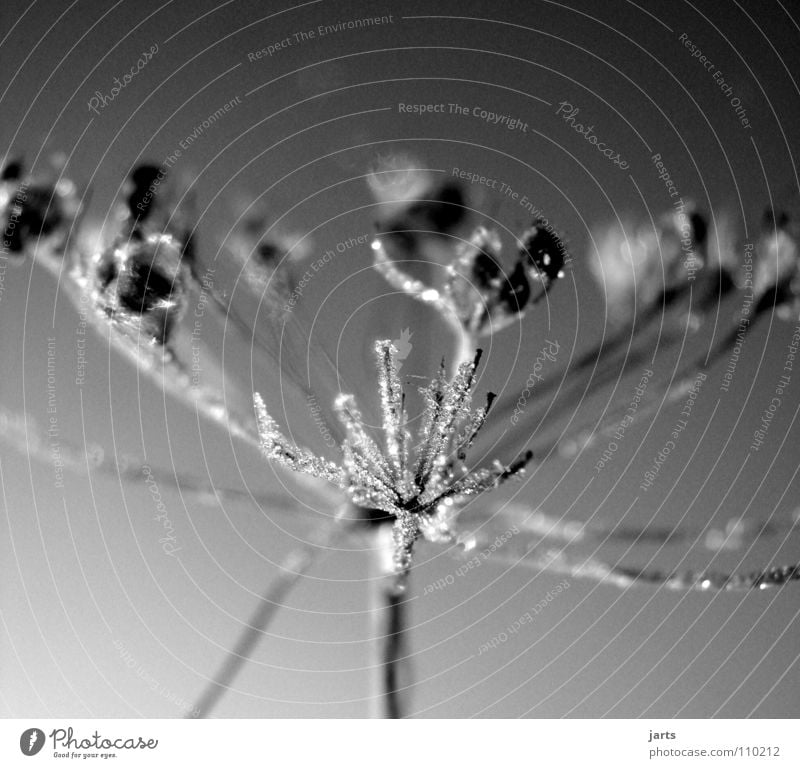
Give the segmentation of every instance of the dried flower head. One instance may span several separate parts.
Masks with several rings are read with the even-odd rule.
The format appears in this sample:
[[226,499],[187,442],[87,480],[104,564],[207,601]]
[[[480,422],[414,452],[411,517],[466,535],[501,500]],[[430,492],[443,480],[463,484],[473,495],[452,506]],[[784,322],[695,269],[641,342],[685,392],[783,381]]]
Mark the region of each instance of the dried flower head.
[[81,207],[77,189],[73,182],[63,178],[56,182],[31,178],[19,180],[22,170],[18,163],[13,163],[5,168],[0,183],[0,229],[3,233],[2,246],[5,251],[20,258],[38,247],[45,248],[50,255],[62,255],[67,241]]
[[0,172],[0,181],[9,182],[21,178],[23,171],[22,163],[16,159],[7,163]]
[[260,210],[254,210],[243,216],[240,224],[234,228],[225,245],[226,252],[231,256],[231,263],[238,271],[237,279],[256,296],[260,297],[262,310],[273,318],[284,315],[303,272],[296,265],[311,254],[312,244],[310,237],[276,229],[275,225],[267,226],[264,222],[269,220],[268,214]]
[[94,258],[91,270],[92,293],[96,307],[111,320],[116,329],[140,342],[162,345],[167,342],[171,328],[183,310],[186,302],[186,268],[182,263],[182,246],[172,235],[162,234],[130,239],[115,244]]
[[115,208],[116,234],[118,241],[127,238],[143,240],[152,235],[170,234],[181,244],[183,262],[188,265],[195,260],[195,225],[196,219],[194,181],[188,169],[178,173],[171,171],[164,165],[159,166],[149,163],[143,163],[134,167],[126,180],[121,201]]
[[563,277],[566,260],[564,244],[551,228],[540,219],[536,219],[528,230],[522,234],[519,244],[519,254],[527,268],[529,278],[533,281],[541,283],[544,289],[548,290],[553,282]]
[[518,261],[512,273],[505,272],[501,265],[501,242],[496,232],[479,226],[473,233],[469,241],[459,247],[456,258],[449,267],[449,275],[445,290],[463,327],[473,334],[480,334],[496,331],[512,322],[521,315],[531,296],[531,291],[522,260]]
[[774,309],[777,315],[785,321],[797,316],[800,302],[800,246],[798,242],[798,230],[787,213],[770,211],[765,215],[764,230],[756,245],[756,260],[754,265],[753,292],[757,302],[757,312]]
[[662,272],[661,280],[662,286],[661,297],[664,303],[668,303],[682,294],[688,286],[704,268],[706,263],[705,250],[707,231],[705,221],[693,202],[687,202],[677,209],[674,208],[660,218],[655,231],[640,232],[640,237],[649,244],[648,253],[657,255],[658,260],[654,268],[656,272]]
[[431,187],[431,172],[424,168],[422,161],[406,153],[391,153],[387,155],[378,157],[367,177],[367,184],[374,197],[382,203],[391,204],[401,203],[422,197],[424,192]]
[[628,222],[620,226],[612,226],[596,236],[599,241],[598,258],[590,261],[592,272],[606,295],[609,317],[613,326],[618,326],[653,311],[660,311],[687,294],[690,286],[695,286],[701,311],[708,309],[711,303],[732,288],[735,266],[731,261],[730,224],[721,218],[710,240],[706,221],[693,202],[688,201],[662,215],[654,225],[636,225]]
[[404,200],[397,204],[388,206],[388,213],[381,216],[377,223],[382,238],[394,252],[409,256],[418,256],[424,249],[425,240],[446,238],[459,230],[467,216],[466,200],[459,185],[447,182],[437,187],[433,186],[422,190],[416,199]]
[[[544,296],[553,282],[563,276],[566,259],[564,246],[551,229],[536,225],[518,240],[519,251],[517,262],[511,271],[505,271],[501,265],[502,244],[496,231],[482,226],[476,228],[467,242],[462,244],[447,265],[448,279],[441,290],[412,277],[400,269],[384,247],[386,235],[379,235],[373,242],[374,266],[393,287],[434,308],[446,319],[460,327],[470,337],[494,333],[522,317],[526,309]],[[544,288],[537,297],[532,296],[531,281],[540,282]]]
[[412,450],[402,387],[397,372],[397,350],[390,341],[377,341],[375,347],[380,375],[380,397],[383,419],[383,448],[369,434],[353,395],[340,394],[336,402],[336,410],[346,430],[342,466],[322,459],[288,441],[268,414],[259,394],[254,395],[262,451],[265,457],[293,470],[329,481],[345,491],[355,505],[366,510],[380,510],[393,518],[394,565],[399,587],[410,567],[413,545],[420,536],[434,542],[453,538],[453,524],[459,505],[469,497],[479,494],[522,472],[531,456],[528,452],[508,467],[496,461],[494,467],[470,471],[466,464],[467,453],[484,423],[494,396],[490,394],[484,407],[473,411],[471,405],[480,353],[470,362],[462,363],[452,381],[448,382],[442,369],[426,388],[420,390],[425,402],[417,446]]
[[128,179],[128,190],[125,203],[128,215],[140,224],[147,220],[153,209],[156,196],[164,175],[160,167],[149,164],[143,164],[135,167]]
[[609,321],[612,327],[621,327],[653,308],[668,286],[674,285],[675,270],[671,253],[669,262],[664,263],[659,232],[649,228],[628,223],[622,226],[613,225],[594,236],[598,243],[597,258],[589,261],[592,274],[605,296]]

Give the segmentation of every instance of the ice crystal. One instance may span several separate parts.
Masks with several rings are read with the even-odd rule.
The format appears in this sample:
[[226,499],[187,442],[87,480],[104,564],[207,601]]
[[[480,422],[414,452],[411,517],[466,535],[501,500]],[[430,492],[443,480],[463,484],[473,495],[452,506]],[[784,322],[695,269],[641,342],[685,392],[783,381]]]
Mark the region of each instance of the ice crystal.
[[262,398],[256,393],[255,402],[262,451],[265,457],[293,470],[327,480],[344,490],[355,505],[370,510],[379,510],[394,518],[394,572],[401,578],[410,568],[413,545],[420,536],[432,541],[453,540],[455,511],[466,499],[493,488],[523,471],[532,454],[526,453],[508,467],[496,461],[492,467],[470,471],[465,463],[468,451],[485,421],[494,396],[488,394],[486,406],[473,411],[471,406],[481,352],[477,352],[473,360],[461,364],[452,380],[447,382],[442,368],[427,387],[420,390],[425,403],[416,447],[412,449],[403,389],[397,371],[397,348],[389,341],[376,341],[375,347],[378,363],[382,418],[383,446],[370,435],[352,394],[340,394],[336,401],[336,411],[347,433],[342,446],[342,466],[324,460],[288,441],[268,414]]

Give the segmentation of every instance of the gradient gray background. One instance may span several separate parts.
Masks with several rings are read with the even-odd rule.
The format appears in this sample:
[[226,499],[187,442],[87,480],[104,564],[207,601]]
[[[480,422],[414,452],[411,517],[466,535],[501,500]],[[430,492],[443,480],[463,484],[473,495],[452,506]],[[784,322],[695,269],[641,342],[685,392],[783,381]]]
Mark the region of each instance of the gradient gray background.
[[[586,349],[603,334],[603,297],[588,275],[589,227],[623,213],[657,215],[671,203],[649,157],[661,152],[685,198],[695,198],[705,211],[744,210],[752,239],[767,201],[798,189],[793,148],[798,143],[798,10],[795,4],[467,2],[317,2],[289,10],[274,2],[107,3],[3,3],[0,148],[41,164],[53,151],[71,154],[66,173],[93,190],[89,220],[103,221],[129,169],[142,159],[160,163],[199,122],[238,95],[243,101],[186,151],[179,171],[196,180],[201,253],[212,256],[238,212],[284,175],[292,173],[263,197],[271,216],[292,231],[307,233],[312,256],[371,229],[374,210],[362,176],[381,155],[410,151],[433,169],[467,168],[502,180],[535,201],[565,235],[573,256],[573,269],[546,304],[493,340],[480,387],[519,389],[544,338],[558,338],[567,352]],[[164,556],[148,488],[97,474],[67,476],[65,490],[54,487],[53,467],[2,443],[2,639],[0,643],[0,712],[7,717],[180,716],[221,661],[294,538],[307,536],[314,522],[248,503],[200,504],[161,488],[181,549],[178,557]],[[415,679],[412,710],[419,716],[795,717],[799,715],[797,589],[742,595],[685,594],[650,588],[624,590],[570,578],[570,587],[509,641],[477,658],[478,648],[534,606],[562,577],[499,561],[487,563],[443,590],[423,596],[425,586],[459,568],[441,549],[421,546],[410,593]],[[0,401],[6,414],[25,412],[45,425],[47,338],[56,337],[58,415],[62,438],[179,471],[260,492],[281,486],[259,457],[160,392],[95,335],[82,388],[74,386],[75,314],[48,275],[27,265],[7,272],[0,302]],[[711,420],[720,376],[712,375],[678,450],[623,522],[720,529],[733,517],[788,524],[797,506],[799,372],[792,381],[762,450],[741,467],[781,366],[794,325],[766,319],[749,336],[731,388]],[[330,552],[303,578],[216,714],[223,716],[364,716],[370,709],[369,555],[355,550]],[[337,260],[310,288],[309,301],[327,300],[313,343],[340,343],[342,368],[369,394],[375,385],[367,344],[375,337],[397,338],[405,326],[416,334],[403,374],[424,375],[449,346],[432,313],[393,297],[370,271],[365,247]],[[679,406],[630,431],[613,463],[584,490],[602,448],[596,446],[575,462],[552,461],[500,495],[559,516],[613,523],[624,517],[652,455],[664,443]],[[797,560],[797,535],[716,557],[698,541],[682,565],[751,568]],[[397,102],[457,102],[519,117],[531,126],[527,135],[456,115],[398,116]],[[311,40],[250,63],[247,53],[319,24],[392,13],[395,23]],[[627,173],[610,164],[554,114],[560,101],[569,101],[631,165]],[[747,110],[753,130],[744,130],[715,83],[677,39],[685,31],[724,72]],[[474,190],[473,206],[516,233],[529,223],[523,209],[491,192]],[[92,122],[86,103],[96,89],[105,92],[156,42],[160,52]],[[246,347],[231,342],[224,355],[231,387],[260,386]],[[580,422],[631,391],[628,379],[564,415]],[[642,549],[620,558],[622,563],[674,567],[686,552]],[[657,374],[664,381],[682,354],[666,349]],[[710,342],[710,329],[689,340],[684,355],[692,355]],[[136,662],[132,670],[117,648],[121,642]],[[726,319],[739,309],[735,300],[722,309]],[[402,19],[423,14],[468,18]]]

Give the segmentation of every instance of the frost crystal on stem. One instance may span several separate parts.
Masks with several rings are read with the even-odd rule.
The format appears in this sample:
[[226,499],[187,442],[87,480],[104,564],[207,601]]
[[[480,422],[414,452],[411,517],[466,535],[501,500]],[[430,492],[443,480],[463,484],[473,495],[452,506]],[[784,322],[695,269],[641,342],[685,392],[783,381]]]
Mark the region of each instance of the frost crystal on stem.
[[269,415],[260,396],[254,395],[262,451],[265,457],[291,469],[332,482],[346,492],[354,504],[362,508],[379,510],[393,516],[394,568],[400,589],[410,567],[413,545],[419,537],[434,541],[452,540],[455,510],[465,499],[491,489],[523,471],[531,456],[530,451],[508,466],[497,462],[491,467],[470,472],[465,463],[467,453],[485,421],[494,396],[489,393],[486,406],[473,411],[471,405],[481,351],[477,352],[473,360],[461,364],[452,380],[447,382],[442,369],[421,392],[425,402],[416,448],[412,450],[402,387],[396,367],[397,350],[390,341],[376,341],[375,347],[378,363],[384,442],[383,448],[370,435],[352,395],[340,394],[336,402],[337,413],[346,430],[346,437],[342,445],[343,461],[340,467],[288,442]]

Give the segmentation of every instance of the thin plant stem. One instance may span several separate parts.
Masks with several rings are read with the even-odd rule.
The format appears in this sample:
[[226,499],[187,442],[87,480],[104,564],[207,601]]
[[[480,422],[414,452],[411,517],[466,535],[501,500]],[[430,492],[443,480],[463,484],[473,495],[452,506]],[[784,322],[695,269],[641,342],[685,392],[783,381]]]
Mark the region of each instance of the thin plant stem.
[[[697,373],[709,371],[732,347],[737,340],[741,340],[755,325],[763,310],[758,310],[744,327],[738,323],[709,351],[703,352],[680,365],[673,375],[673,384],[648,391],[636,415],[639,421],[666,404],[681,398],[695,379]],[[602,422],[592,419],[574,427],[554,441],[542,441],[532,445],[537,457],[546,454],[546,459],[574,455],[575,451],[568,449],[565,455],[564,449],[567,444],[577,442],[580,449],[586,448],[592,443],[616,430],[628,407],[624,401],[604,415]],[[644,349],[627,357],[621,372],[614,372],[613,366],[590,381],[595,392],[609,383],[613,377],[622,377],[628,375],[652,355],[652,351]],[[516,435],[502,446],[508,451],[519,443],[528,444],[542,417],[535,410],[523,416],[516,428]],[[511,408],[510,403],[502,405],[494,411],[496,417],[507,415]],[[576,401],[569,405],[569,409],[576,408],[580,403]]]
[[346,530],[341,519],[348,508],[345,504],[333,519],[310,541],[290,552],[281,565],[281,573],[268,587],[261,596],[257,606],[232,648],[228,652],[213,678],[209,681],[190,712],[189,717],[205,718],[210,715],[252,654],[271,621],[282,606],[285,598],[297,582],[308,570],[316,560],[323,548],[328,546]]
[[750,571],[708,571],[680,570],[670,571],[624,566],[599,560],[591,556],[568,556],[563,549],[552,548],[539,552],[537,548],[528,548],[525,552],[510,546],[507,551],[497,552],[496,561],[539,571],[545,570],[552,574],[561,574],[626,589],[636,586],[662,587],[679,591],[722,592],[742,592],[775,589],[800,581],[800,563],[772,566]]
[[407,713],[407,681],[410,677],[410,666],[407,645],[407,627],[405,587],[407,575],[395,575],[392,565],[392,525],[379,525],[374,535],[373,568],[371,587],[372,596],[370,606],[375,646],[373,669],[373,717],[389,719],[402,719]]
[[404,716],[403,711],[401,691],[401,664],[406,655],[406,621],[404,604],[406,599],[397,589],[384,589],[385,606],[388,614],[386,622],[387,632],[383,645],[382,671],[384,680],[384,704],[387,718],[394,719],[400,719]]
[[470,362],[474,360],[478,347],[478,341],[475,335],[458,326],[454,326],[454,331],[457,341],[457,347],[450,368],[450,378],[452,379],[457,373],[461,364]]

